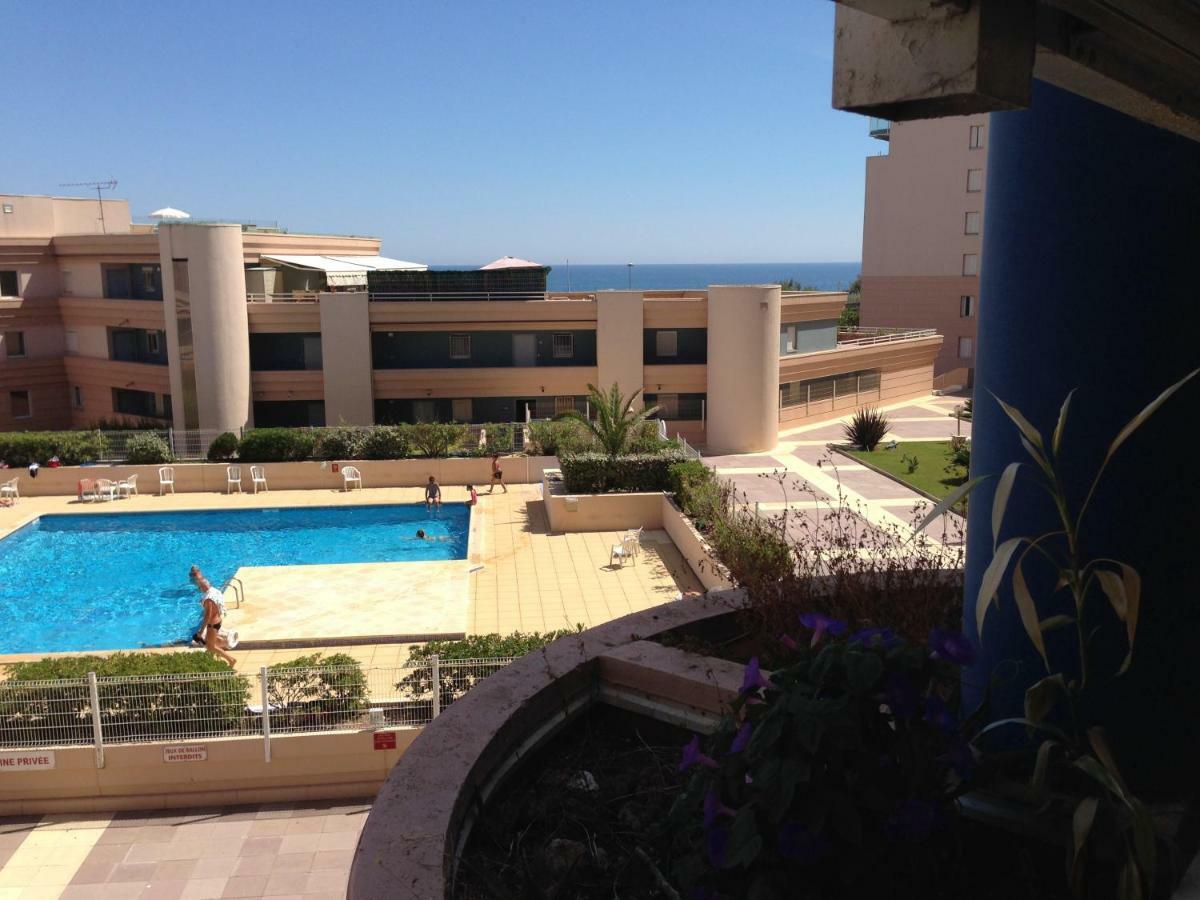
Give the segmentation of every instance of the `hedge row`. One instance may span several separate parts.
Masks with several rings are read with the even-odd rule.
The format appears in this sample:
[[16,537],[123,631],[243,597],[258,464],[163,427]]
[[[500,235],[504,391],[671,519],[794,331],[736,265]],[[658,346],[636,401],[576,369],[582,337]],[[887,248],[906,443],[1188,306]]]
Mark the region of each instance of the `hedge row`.
[[15,467],[24,467],[35,461],[43,464],[56,455],[63,465],[76,465],[97,460],[105,454],[106,442],[100,431],[47,431],[43,432],[14,432],[0,433],[0,459]]
[[418,423],[373,427],[340,426],[318,429],[266,428],[249,430],[239,442],[232,434],[220,435],[209,449],[209,460],[229,459],[235,454],[244,462],[274,462],[304,460],[402,459],[413,457],[440,458],[453,455],[480,456],[493,452],[509,453],[513,445],[513,426],[509,424],[485,424],[486,441],[482,445],[467,425],[455,423]]
[[561,458],[560,465],[566,490],[574,494],[671,491],[673,487],[670,467],[687,460],[681,450],[666,450],[658,453],[642,453],[611,457],[605,454],[591,452],[567,455]]

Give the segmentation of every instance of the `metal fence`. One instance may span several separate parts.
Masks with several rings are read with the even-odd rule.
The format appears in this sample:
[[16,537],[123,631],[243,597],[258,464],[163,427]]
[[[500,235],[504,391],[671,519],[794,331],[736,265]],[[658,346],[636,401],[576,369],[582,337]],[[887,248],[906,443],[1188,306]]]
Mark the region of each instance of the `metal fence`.
[[917,329],[873,327],[840,328],[837,337],[837,344],[839,348],[850,346],[865,346],[926,338],[939,335],[936,329]]
[[190,430],[167,428],[156,430],[103,430],[104,446],[99,462],[116,463],[125,462],[128,458],[129,440],[136,436],[151,435],[157,437],[166,443],[175,459],[182,460],[194,460],[205,459],[210,444],[222,432],[218,430]]
[[93,745],[101,767],[105,746],[150,742],[181,742],[207,738],[249,735],[263,737],[265,758],[269,761],[272,736],[309,732],[380,729],[423,726],[483,679],[512,662],[511,656],[447,661],[434,656],[418,663],[396,667],[363,669],[355,665],[296,668],[263,668],[251,676],[233,672],[109,677],[97,677],[93,672],[82,678],[32,681],[7,680],[0,683],[0,750]]

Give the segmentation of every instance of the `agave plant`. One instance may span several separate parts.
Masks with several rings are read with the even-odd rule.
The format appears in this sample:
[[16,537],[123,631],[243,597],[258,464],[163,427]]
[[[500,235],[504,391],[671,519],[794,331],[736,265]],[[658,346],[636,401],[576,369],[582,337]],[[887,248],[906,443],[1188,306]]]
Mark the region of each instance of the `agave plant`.
[[[1010,462],[997,481],[991,515],[993,556],[983,574],[975,606],[975,624],[982,641],[985,618],[997,599],[999,586],[1012,563],[1011,586],[1020,621],[1048,673],[1025,692],[1025,716],[992,722],[979,735],[1001,727],[1022,726],[1042,736],[1030,786],[1033,796],[1044,795],[1050,761],[1067,764],[1090,778],[1096,791],[1080,800],[1075,810],[1073,858],[1070,869],[1073,887],[1081,889],[1089,838],[1098,820],[1117,830],[1118,844],[1125,852],[1117,897],[1147,897],[1154,882],[1156,841],[1148,810],[1128,789],[1102,727],[1087,726],[1080,712],[1082,694],[1101,676],[1089,651],[1089,642],[1106,607],[1123,626],[1127,644],[1126,656],[1111,676],[1122,676],[1132,663],[1141,605],[1141,578],[1133,565],[1111,558],[1082,559],[1080,535],[1089,508],[1109,462],[1127,439],[1185,384],[1200,373],[1199,368],[1166,389],[1123,426],[1112,441],[1082,503],[1075,510],[1064,490],[1062,443],[1074,390],[1065,398],[1052,434],[1040,433],[1016,407],[994,398],[1019,431],[1029,461]],[[1058,514],[1058,527],[1037,536],[1022,535],[998,541],[1006,510],[1016,479],[1024,474],[1045,491]],[[1038,605],[1023,574],[1026,560],[1033,552],[1050,564],[1056,576],[1055,587]],[[1076,630],[1077,670],[1050,658],[1044,634],[1063,627]],[[918,526],[919,533],[985,480],[975,477],[945,497]],[[1059,594],[1065,590],[1070,596],[1069,612],[1048,614]],[[1051,713],[1062,703],[1066,708],[1061,727],[1051,720]]]
[[850,422],[843,426],[843,431],[847,441],[862,450],[869,452],[874,451],[878,444],[883,440],[892,425],[885,415],[873,407],[865,407],[856,411]]
[[558,415],[555,419],[578,421],[593,434],[600,445],[611,458],[627,452],[641,431],[644,423],[658,411],[659,407],[643,407],[640,411],[633,408],[642,390],[636,390],[627,398],[622,395],[618,384],[614,382],[608,390],[602,392],[592,384],[588,384],[589,404],[596,416],[593,420],[574,409]]

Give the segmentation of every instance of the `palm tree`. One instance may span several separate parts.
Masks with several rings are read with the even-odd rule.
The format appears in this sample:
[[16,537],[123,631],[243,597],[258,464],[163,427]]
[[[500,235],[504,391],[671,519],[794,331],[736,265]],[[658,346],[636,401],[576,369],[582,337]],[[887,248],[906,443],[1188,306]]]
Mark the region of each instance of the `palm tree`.
[[623,397],[618,384],[614,382],[609,390],[602,392],[592,384],[588,384],[589,402],[595,416],[593,420],[576,410],[571,410],[559,415],[555,419],[578,421],[591,432],[610,457],[615,457],[626,451],[633,440],[640,432],[643,423],[656,413],[660,407],[644,408],[636,413],[632,407],[641,392],[640,388],[627,398]]

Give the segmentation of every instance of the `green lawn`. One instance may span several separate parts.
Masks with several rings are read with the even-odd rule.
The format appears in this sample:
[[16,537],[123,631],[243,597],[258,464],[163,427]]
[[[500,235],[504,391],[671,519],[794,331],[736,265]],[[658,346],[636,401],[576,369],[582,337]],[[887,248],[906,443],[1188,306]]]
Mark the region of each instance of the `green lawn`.
[[[959,466],[951,466],[952,471],[946,471],[950,461],[950,446],[948,441],[921,441],[917,442],[900,442],[895,450],[885,450],[882,445],[874,452],[848,451],[853,456],[868,462],[910,486],[939,498],[943,497],[966,480],[966,470]],[[915,457],[918,462],[916,469],[910,473],[908,463],[904,462],[903,457]]]

